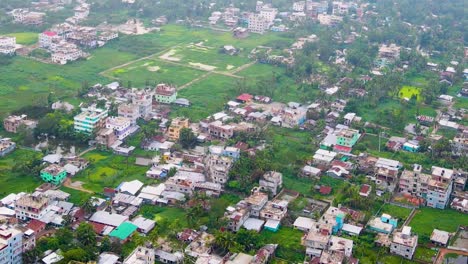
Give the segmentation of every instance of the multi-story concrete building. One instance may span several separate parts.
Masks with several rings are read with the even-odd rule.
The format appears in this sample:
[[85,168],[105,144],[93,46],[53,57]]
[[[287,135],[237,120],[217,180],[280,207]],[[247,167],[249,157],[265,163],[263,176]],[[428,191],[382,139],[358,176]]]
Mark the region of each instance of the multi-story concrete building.
[[0,157],[2,157],[12,152],[16,147],[16,143],[11,140],[12,139],[6,138],[0,138]]
[[23,242],[22,244],[23,236],[23,232],[16,228],[10,226],[2,225],[0,228],[0,263],[5,264],[20,264],[24,262],[22,262]]
[[17,116],[13,115],[14,116],[9,116],[4,119],[4,129],[9,132],[13,133],[17,133],[17,129],[21,126],[23,126],[28,129],[33,129],[37,126],[37,122],[32,120],[28,120],[26,115]]
[[67,175],[67,174],[66,170],[62,167],[56,164],[52,164],[47,167],[42,170],[41,169],[40,175],[41,179],[48,183],[53,183],[51,184],[57,185],[61,184],[65,179]]
[[175,141],[179,140],[180,133],[183,128],[189,128],[189,120],[190,119],[177,117],[173,120],[172,121],[167,132],[167,134],[170,140],[174,140]]
[[98,129],[104,127],[105,119],[108,115],[108,111],[106,109],[102,109],[91,107],[89,108],[83,108],[81,113],[74,117],[74,128],[76,132],[80,133],[91,134]]
[[44,216],[47,212],[47,208],[49,204],[49,200],[47,197],[40,195],[27,194],[19,198],[15,203],[15,208],[16,218],[21,220],[38,219]]
[[141,246],[138,246],[123,262],[123,264],[151,264],[155,263],[155,250],[152,248],[145,247]]
[[229,172],[233,163],[233,162],[232,158],[216,155],[209,155],[207,158],[207,163],[208,167],[207,170],[208,176],[211,180],[212,182],[224,185],[226,184],[229,178]]
[[250,215],[257,217],[260,217],[260,213],[263,208],[264,208],[268,201],[268,195],[264,193],[257,190],[255,190],[250,196],[245,198],[244,200],[248,205],[250,209]]
[[235,207],[230,206],[226,209],[225,216],[228,222],[227,227],[228,230],[235,232],[239,231],[242,226],[247,219],[249,218],[250,214],[250,209],[248,204],[244,201],[239,201],[241,202],[237,203]]
[[3,54],[7,55],[11,55],[15,54],[16,48],[16,37],[8,36],[0,36],[0,53]]
[[131,120],[132,124],[136,124],[138,118],[140,118],[140,115],[139,106],[135,104],[120,104],[118,107],[118,116],[121,117],[127,118]]
[[223,125],[223,124],[220,120],[209,123],[208,127],[208,131],[211,136],[215,138],[228,139],[234,136],[234,127],[230,125]]
[[132,93],[130,94],[131,98],[132,104],[138,106],[139,110],[138,109],[140,117],[145,118],[149,117],[152,111],[152,107],[154,91],[151,89],[146,89],[142,90],[132,89]]
[[305,9],[305,1],[297,1],[299,2],[294,2],[292,8],[293,11],[298,12],[303,12]]
[[304,238],[303,243],[306,248],[306,255],[311,258],[312,257],[316,257],[321,255],[323,250],[324,250],[328,247],[328,243],[330,239],[332,232],[332,228],[331,224],[318,223],[312,227],[312,228]]
[[124,139],[136,131],[137,127],[133,126],[132,125],[131,119],[130,119],[123,117],[108,117],[106,120],[105,127],[114,131],[114,133],[119,140],[123,140]]
[[335,147],[337,150],[350,152],[352,148],[357,142],[361,136],[358,130],[352,129],[344,129],[340,131],[336,134],[337,140],[337,144]]
[[284,200],[275,199],[267,202],[260,212],[260,219],[281,221],[286,215],[287,214],[287,210],[288,202]]
[[332,6],[332,14],[335,15],[346,15],[348,12],[350,7],[349,3],[338,1],[333,1]]
[[452,192],[454,171],[449,169],[441,168],[442,167],[432,166],[432,177],[428,184],[427,206],[440,209],[444,209],[447,205],[450,199],[450,196]]
[[264,174],[260,180],[259,183],[261,190],[269,192],[274,196],[278,195],[278,191],[282,188],[282,182],[283,184],[282,178],[282,174],[278,172],[274,171],[269,171]]
[[401,231],[394,232],[390,248],[390,252],[393,254],[399,255],[403,257],[411,260],[416,249],[418,242],[418,236],[414,234],[411,234],[411,227],[405,225]]
[[420,197],[426,199],[428,191],[428,184],[431,178],[431,175],[422,173],[422,166],[414,163],[413,171],[407,170],[403,171],[402,175],[400,176],[399,185],[399,192],[409,194],[416,197]]
[[48,48],[50,47],[52,43],[54,38],[60,38],[56,32],[50,31],[45,31],[39,34],[39,40],[38,40],[40,48]]
[[177,98],[177,92],[176,88],[167,84],[158,84],[156,87],[155,96],[155,100],[158,102],[166,104],[170,104],[174,102]]
[[249,16],[248,23],[248,29],[250,32],[262,34],[269,29],[272,23],[271,21],[264,17],[259,14],[252,14]]

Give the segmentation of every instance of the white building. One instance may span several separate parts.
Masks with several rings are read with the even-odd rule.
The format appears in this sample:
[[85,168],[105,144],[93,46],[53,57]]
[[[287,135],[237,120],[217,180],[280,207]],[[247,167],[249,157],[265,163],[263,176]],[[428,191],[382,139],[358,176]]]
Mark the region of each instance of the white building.
[[49,198],[39,195],[25,195],[18,199],[15,203],[15,208],[16,218],[21,220],[38,219],[42,218],[48,211],[47,209],[49,204]]
[[292,7],[293,11],[298,12],[303,12],[305,8],[305,1],[297,1],[299,2],[294,2]]
[[39,46],[42,48],[47,48],[51,46],[52,42],[52,40],[58,36],[56,32],[49,31],[45,31],[41,33],[40,32],[38,43],[39,41]]
[[127,118],[131,120],[132,124],[136,124],[137,119],[140,117],[139,106],[135,104],[120,104],[118,107],[118,116],[121,117]]
[[130,119],[123,117],[107,117],[105,127],[113,130],[115,134],[119,140],[123,140],[124,139],[136,131],[132,128],[132,123]]
[[155,251],[154,249],[141,246],[138,246],[123,262],[123,264],[151,264],[155,263]]
[[8,226],[4,225],[0,227],[0,263],[5,264],[21,264],[22,260],[23,244],[22,245],[23,232],[15,228]]
[[269,29],[272,23],[266,18],[258,14],[251,14],[248,21],[248,29],[250,32],[262,34]]
[[12,55],[15,53],[16,49],[16,37],[4,36],[0,36],[0,52],[1,54]]

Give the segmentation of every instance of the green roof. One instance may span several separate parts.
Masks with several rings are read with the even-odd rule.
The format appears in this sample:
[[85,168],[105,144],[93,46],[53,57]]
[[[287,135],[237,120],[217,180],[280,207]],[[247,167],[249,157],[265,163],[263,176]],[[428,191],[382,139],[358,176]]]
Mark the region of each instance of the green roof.
[[129,222],[124,222],[120,225],[109,234],[112,237],[116,237],[122,240],[124,240],[128,238],[130,236],[137,230],[137,226]]

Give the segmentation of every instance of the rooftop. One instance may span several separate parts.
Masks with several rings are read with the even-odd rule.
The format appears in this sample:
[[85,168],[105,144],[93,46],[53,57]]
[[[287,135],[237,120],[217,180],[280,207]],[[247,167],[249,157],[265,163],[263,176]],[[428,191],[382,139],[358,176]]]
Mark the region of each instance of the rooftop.
[[112,237],[116,237],[122,240],[124,240],[128,238],[130,236],[136,231],[138,227],[132,223],[130,222],[124,222],[121,224],[109,234]]

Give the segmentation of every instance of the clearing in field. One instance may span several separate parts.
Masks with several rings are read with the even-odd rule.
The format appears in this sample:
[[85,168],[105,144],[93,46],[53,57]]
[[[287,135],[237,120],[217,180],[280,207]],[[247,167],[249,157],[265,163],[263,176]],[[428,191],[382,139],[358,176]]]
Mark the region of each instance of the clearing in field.
[[404,86],[400,89],[399,94],[400,98],[407,100],[411,99],[412,96],[416,96],[417,101],[419,101],[422,99],[420,94],[421,92],[420,88],[419,88],[412,86]]
[[145,87],[148,82],[152,84],[157,83],[170,83],[179,86],[183,85],[200,76],[205,72],[189,67],[180,66],[169,62],[165,62],[153,59],[146,59],[148,60],[139,61],[126,66],[125,67],[116,69],[111,72],[107,72],[106,74],[125,82],[130,81],[134,87]]
[[12,36],[16,37],[16,40],[17,44],[25,45],[29,45],[34,44],[38,41],[38,33],[32,32],[23,32],[19,33],[15,33],[7,34],[7,36]]
[[464,223],[468,223],[468,215],[462,213],[452,209],[447,209],[443,210],[426,207],[422,207],[424,208],[419,209],[409,224],[414,232],[419,235],[430,236],[433,230],[433,229],[437,229],[442,230],[449,232],[455,232],[460,224]]

